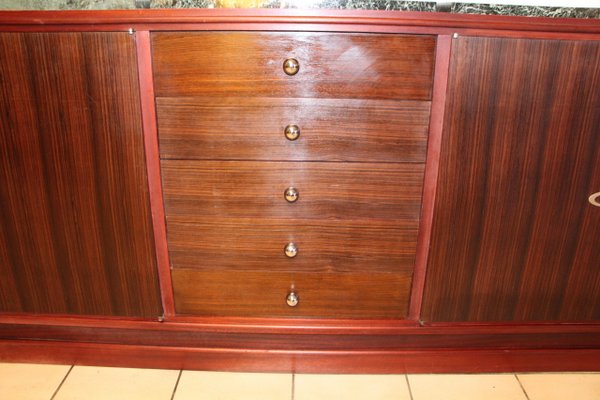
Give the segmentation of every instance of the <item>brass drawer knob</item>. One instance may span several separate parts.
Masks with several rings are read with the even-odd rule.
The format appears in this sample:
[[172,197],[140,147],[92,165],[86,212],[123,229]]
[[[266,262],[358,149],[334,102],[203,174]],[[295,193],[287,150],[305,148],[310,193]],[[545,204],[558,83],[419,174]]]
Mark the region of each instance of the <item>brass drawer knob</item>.
[[288,258],[293,258],[298,254],[298,250],[297,246],[293,243],[289,243],[285,246],[284,250],[285,254]]
[[292,76],[298,73],[299,69],[299,63],[296,59],[292,58],[289,58],[284,61],[283,65],[283,69],[286,74]]
[[589,196],[588,200],[590,204],[591,204],[597,207],[600,207],[600,191]]
[[284,195],[285,199],[290,203],[293,203],[297,201],[299,197],[299,193],[297,189],[293,187],[290,187],[285,190]]
[[288,306],[292,307],[296,307],[297,306],[299,302],[299,298],[297,294],[295,292],[291,292],[287,295],[286,300],[286,302]]
[[284,133],[286,138],[291,141],[297,140],[300,134],[300,128],[296,125],[287,125],[285,128]]

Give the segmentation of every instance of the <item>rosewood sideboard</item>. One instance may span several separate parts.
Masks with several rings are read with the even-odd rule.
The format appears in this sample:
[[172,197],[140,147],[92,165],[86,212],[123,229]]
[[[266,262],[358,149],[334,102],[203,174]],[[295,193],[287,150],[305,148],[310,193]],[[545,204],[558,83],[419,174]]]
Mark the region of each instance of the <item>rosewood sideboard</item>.
[[600,21],[371,11],[277,10],[146,10],[142,11],[0,12],[0,360],[189,369],[355,373],[600,370]]

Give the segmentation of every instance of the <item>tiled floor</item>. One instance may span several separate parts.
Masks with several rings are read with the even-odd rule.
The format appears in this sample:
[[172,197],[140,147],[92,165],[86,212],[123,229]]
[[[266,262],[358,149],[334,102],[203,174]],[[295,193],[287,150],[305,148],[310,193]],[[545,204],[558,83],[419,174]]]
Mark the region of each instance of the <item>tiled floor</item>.
[[499,400],[552,400],[557,399],[600,400],[600,373],[567,373],[456,375],[312,375],[229,373],[94,367],[0,363],[0,398],[14,400],[69,400],[78,399],[93,400],[98,399],[159,400],[206,400],[351,400],[355,399],[382,400]]

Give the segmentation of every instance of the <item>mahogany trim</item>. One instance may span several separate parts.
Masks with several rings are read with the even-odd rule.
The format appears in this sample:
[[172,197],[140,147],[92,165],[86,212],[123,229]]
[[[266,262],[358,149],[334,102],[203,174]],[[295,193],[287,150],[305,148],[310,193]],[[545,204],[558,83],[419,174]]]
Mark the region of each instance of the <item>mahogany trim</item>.
[[0,318],[0,327],[10,325],[29,325],[41,327],[49,326],[93,328],[98,327],[114,329],[153,329],[159,331],[179,331],[192,330],[196,332],[218,332],[260,334],[264,333],[279,334],[335,335],[339,334],[366,335],[401,335],[405,334],[436,335],[443,334],[454,335],[474,334],[478,335],[493,334],[533,334],[542,333],[549,334],[590,333],[600,335],[600,322],[519,322],[487,323],[435,323],[419,325],[413,321],[399,320],[310,319],[223,317],[175,317],[169,322],[159,323],[154,320],[126,319],[111,317],[89,317],[64,315],[8,314],[2,314]]
[[416,255],[408,317],[412,320],[418,320],[420,316],[430,244],[437,183],[444,117],[452,41],[451,35],[442,35],[437,37],[437,45],[435,59],[434,81],[430,117],[426,167],[424,175],[424,181],[420,225],[418,234]]
[[140,90],[141,108],[148,183],[150,199],[155,248],[160,286],[163,311],[165,320],[173,317],[175,313],[173,292],[167,243],[165,215],[164,210],[160,164],[155,99],[153,81],[150,33],[146,31],[137,31],[135,35],[138,64],[138,71]]
[[147,10],[24,11],[0,11],[0,24],[13,26],[34,25],[42,26],[49,25],[84,25],[93,24],[112,25],[143,24],[176,25],[179,30],[182,24],[232,24],[241,23],[270,24],[279,23],[337,25],[402,26],[449,28],[537,31],[572,33],[600,33],[600,22],[593,19],[541,18],[535,17],[499,16],[490,16],[428,12],[373,11],[357,10],[268,9],[145,9]]
[[543,349],[523,350],[489,349],[466,350],[438,349],[426,351],[402,350],[398,351],[283,351],[244,349],[181,348],[156,346],[109,345],[104,344],[14,340],[8,341],[0,340],[0,359],[9,362],[26,362],[138,367],[143,368],[190,369],[202,370],[307,373],[432,373],[455,372],[470,373],[548,371],[600,371],[600,349]]

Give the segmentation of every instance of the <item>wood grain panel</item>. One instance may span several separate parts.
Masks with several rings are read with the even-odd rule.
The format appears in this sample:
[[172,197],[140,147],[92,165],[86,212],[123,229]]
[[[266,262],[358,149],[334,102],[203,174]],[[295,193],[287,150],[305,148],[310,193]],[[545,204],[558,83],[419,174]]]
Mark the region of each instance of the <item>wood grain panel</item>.
[[[332,99],[285,99],[232,97],[228,98],[158,98],[157,103],[161,158],[196,159],[288,160],[417,162],[425,162],[430,102]],[[300,137],[294,141],[287,140],[284,135],[284,127],[291,124],[299,125],[301,132]]]
[[440,162],[440,173],[423,314],[425,320],[443,321],[544,320],[600,320],[600,209],[592,207],[586,199],[600,188],[600,95],[600,44],[596,42],[558,41],[462,37],[454,41],[444,139]]
[[[173,275],[176,311],[181,314],[228,316],[242,315],[247,316],[291,317],[378,318],[401,318],[406,315],[411,279],[411,272],[387,273],[377,273],[371,272],[335,274],[329,273],[287,273],[276,270],[261,272],[217,271],[202,271],[186,269],[175,269]],[[289,307],[286,303],[286,297],[292,287],[301,300],[296,307]]]
[[0,38],[0,185],[0,261],[1,280],[0,311],[135,316],[158,316],[160,309],[144,158],[134,38],[126,33],[85,33],[29,34],[1,33]]
[[[343,219],[406,220],[413,222],[419,219],[424,166],[419,164],[317,163],[295,162],[259,162],[162,160],[162,171],[166,212],[168,216],[192,216],[295,219],[299,218],[336,220]],[[283,196],[287,187],[295,187],[299,193],[298,201],[289,204]]]
[[[435,36],[309,33],[303,32],[288,33],[214,32],[206,33],[156,33],[152,35],[156,92],[157,97],[196,96],[244,96],[294,98],[352,98],[429,100],[431,96]],[[283,72],[283,61],[289,58],[296,58],[300,64],[300,71],[292,77]]]
[[[167,216],[170,261],[173,268],[191,268],[205,270],[229,269],[234,270],[329,272],[377,271],[381,272],[412,271],[414,264],[418,221],[411,222],[355,220],[265,219],[241,218],[214,218],[189,216]],[[291,241],[300,249],[298,255],[290,259],[284,255],[284,246]]]

